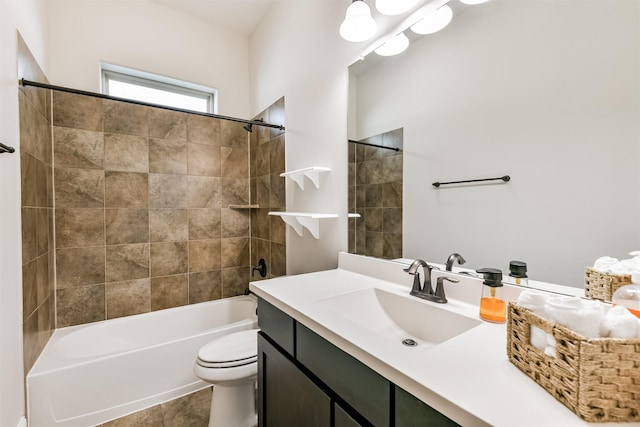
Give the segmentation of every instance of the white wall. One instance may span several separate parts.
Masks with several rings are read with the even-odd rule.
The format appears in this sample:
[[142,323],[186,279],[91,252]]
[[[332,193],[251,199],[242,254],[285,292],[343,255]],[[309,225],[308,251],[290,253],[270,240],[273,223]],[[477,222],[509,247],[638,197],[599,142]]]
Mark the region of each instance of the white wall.
[[100,62],[102,61],[216,88],[219,96],[219,114],[244,118],[249,117],[248,54],[248,37],[218,28],[201,19],[175,11],[159,4],[144,0],[118,1],[92,0],[53,0],[51,4],[50,25],[50,41],[51,64],[49,77],[52,84],[96,92],[100,91]]
[[[472,267],[495,267],[507,270],[509,260],[518,259],[528,262],[531,278],[582,287],[584,268],[602,255],[628,258],[628,252],[640,249],[640,167],[640,13],[637,1],[584,0],[567,2],[527,0],[519,1],[498,0],[471,8],[456,18],[448,28],[417,43],[408,51],[358,77],[358,139],[404,126],[405,175],[404,256],[443,262],[451,252],[460,252]],[[509,174],[513,180],[509,184],[434,190],[431,182],[498,176]]]
[[[22,311],[21,230],[20,207],[21,203],[20,186],[20,156],[18,151],[12,154],[0,154],[0,270],[1,274],[0,281],[0,425],[10,427],[17,426],[24,413],[24,392],[22,346]],[[18,81],[16,56],[17,32],[18,30],[46,74],[47,69],[46,26],[46,5],[44,1],[34,1],[20,0],[11,1],[3,0],[0,4],[0,141],[19,150]]]

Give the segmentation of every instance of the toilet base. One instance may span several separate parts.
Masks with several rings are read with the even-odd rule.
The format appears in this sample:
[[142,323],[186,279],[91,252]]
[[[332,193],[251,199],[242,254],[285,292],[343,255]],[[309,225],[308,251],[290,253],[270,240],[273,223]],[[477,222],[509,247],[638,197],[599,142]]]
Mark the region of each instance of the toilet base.
[[222,384],[215,384],[213,388],[213,395],[209,423],[209,427],[255,427],[257,423],[255,384],[255,380],[229,386]]

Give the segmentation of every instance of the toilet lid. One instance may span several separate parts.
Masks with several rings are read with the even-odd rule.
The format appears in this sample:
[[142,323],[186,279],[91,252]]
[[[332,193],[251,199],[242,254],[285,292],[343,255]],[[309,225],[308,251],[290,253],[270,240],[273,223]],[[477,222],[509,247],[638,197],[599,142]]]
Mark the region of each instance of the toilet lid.
[[217,339],[202,347],[198,353],[198,362],[201,366],[210,367],[228,367],[239,366],[255,362],[257,359],[257,333],[260,329],[252,329],[229,334]]

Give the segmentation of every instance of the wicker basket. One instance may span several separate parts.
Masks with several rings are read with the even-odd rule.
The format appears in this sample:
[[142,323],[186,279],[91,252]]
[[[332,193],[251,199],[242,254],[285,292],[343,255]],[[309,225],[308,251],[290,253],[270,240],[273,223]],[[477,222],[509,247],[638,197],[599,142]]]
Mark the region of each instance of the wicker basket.
[[[509,361],[535,381],[559,401],[587,422],[627,422],[640,421],[640,339],[622,339],[608,338],[588,339],[560,325],[553,323],[518,305],[510,302],[508,312],[508,323],[507,352]],[[530,344],[530,326],[536,326],[548,333],[553,335],[556,341],[556,357],[550,357]]]
[[611,297],[619,287],[632,283],[631,275],[614,275],[600,272],[593,269],[594,268],[587,267],[585,271],[585,297],[592,299],[596,299],[604,301],[611,301]]

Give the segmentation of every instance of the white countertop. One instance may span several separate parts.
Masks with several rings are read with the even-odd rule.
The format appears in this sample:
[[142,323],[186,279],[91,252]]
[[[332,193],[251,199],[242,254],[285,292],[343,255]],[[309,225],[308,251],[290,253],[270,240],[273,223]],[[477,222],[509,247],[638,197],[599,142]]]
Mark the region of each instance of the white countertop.
[[[402,271],[403,264],[354,255],[341,252],[337,269],[255,282],[250,283],[250,290],[289,315],[344,351],[358,359],[380,374],[458,423],[465,426],[548,427],[557,426],[562,427],[591,425],[578,417],[508,361],[506,353],[506,325],[482,322],[477,326],[447,341],[432,347],[407,347],[398,342],[381,344],[379,336],[345,321],[317,301],[321,299],[352,291],[376,287],[392,293],[408,294],[413,278]],[[440,306],[463,315],[477,318],[481,280],[463,277],[459,284],[446,284],[448,303]],[[510,299],[515,299],[520,289],[505,287]],[[636,426],[640,423],[607,423],[608,426]],[[574,288],[558,287],[559,292],[578,293]],[[434,282],[439,272],[434,269]],[[436,304],[431,302],[419,300],[425,304]]]

